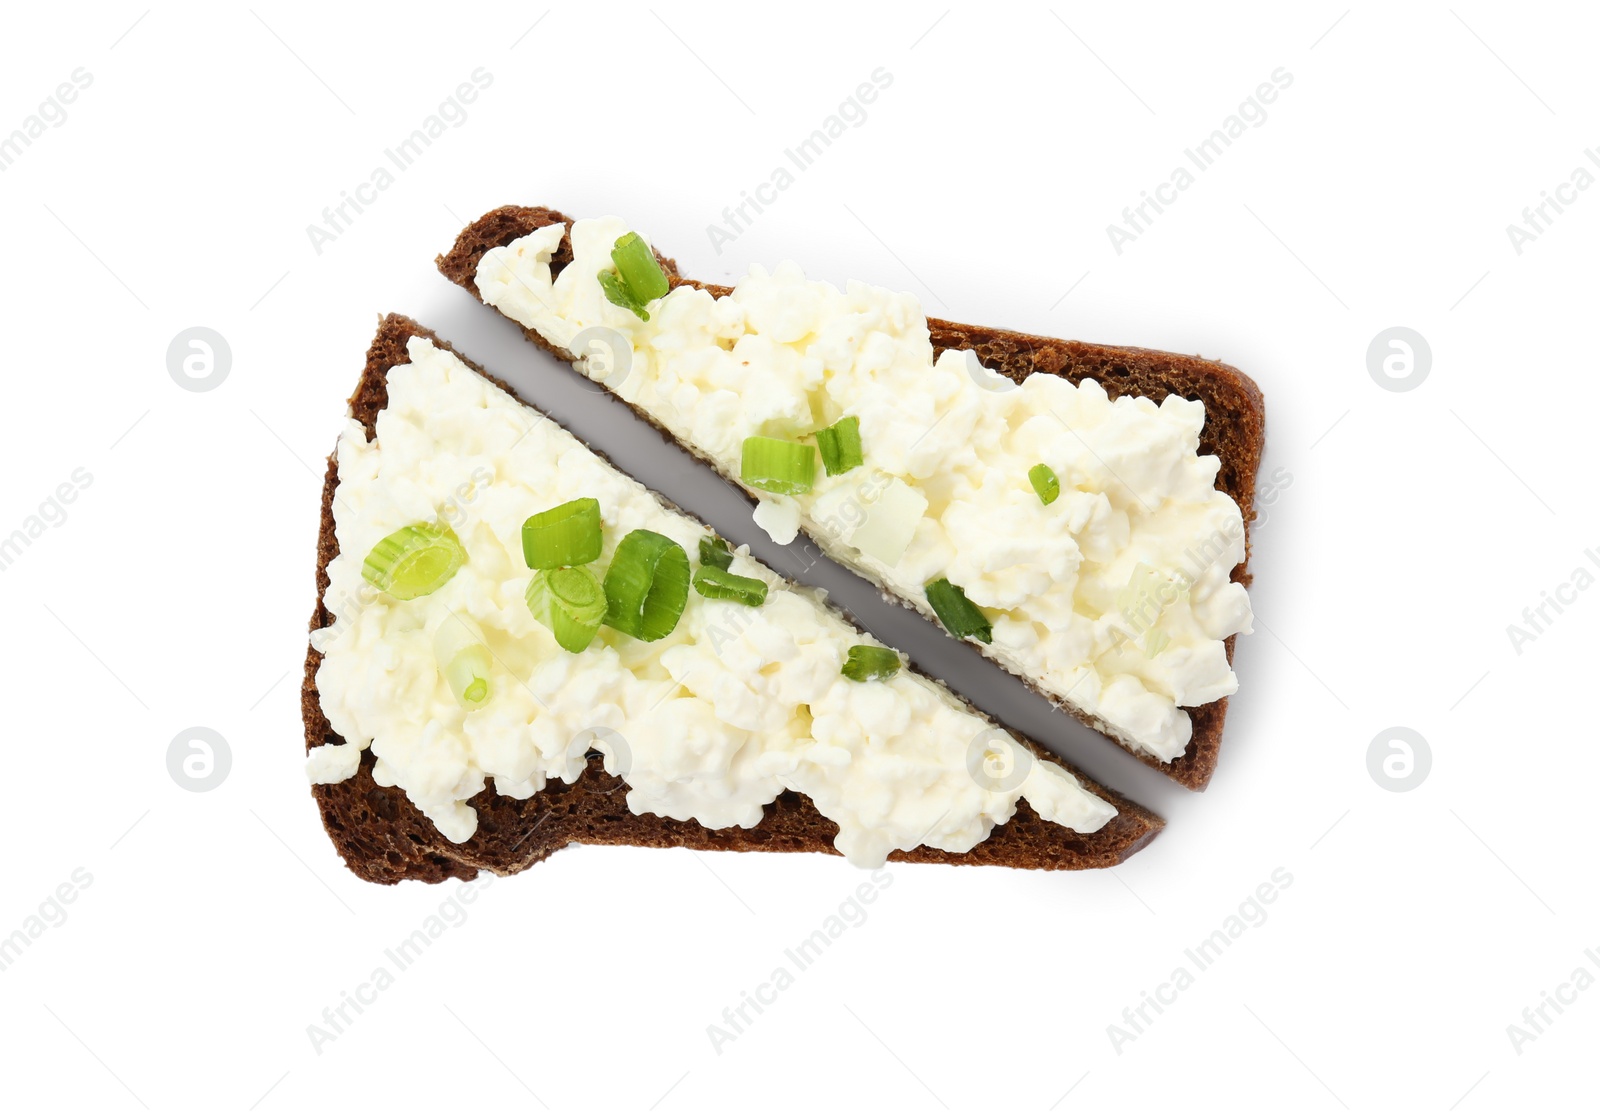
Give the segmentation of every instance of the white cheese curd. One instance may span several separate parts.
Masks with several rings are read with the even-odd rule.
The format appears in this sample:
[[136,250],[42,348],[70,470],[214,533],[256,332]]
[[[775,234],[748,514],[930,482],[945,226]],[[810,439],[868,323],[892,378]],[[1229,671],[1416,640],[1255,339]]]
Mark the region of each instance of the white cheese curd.
[[[755,523],[786,545],[802,527],[829,553],[931,615],[923,587],[942,576],[958,586],[993,622],[988,654],[1129,745],[1167,762],[1183,755],[1192,735],[1187,708],[1233,694],[1238,683],[1227,663],[1224,638],[1251,630],[1247,593],[1229,577],[1246,552],[1238,505],[1214,485],[1220,461],[1197,453],[1205,406],[1173,395],[1160,403],[1128,395],[1111,402],[1100,384],[1035,372],[1020,386],[984,375],[970,351],[945,351],[935,362],[926,319],[915,297],[851,281],[844,290],[806,279],[796,264],[752,268],[726,298],[684,286],[651,305],[648,323],[606,300],[596,280],[626,222],[605,218],[576,221],[571,231],[574,260],[552,281],[549,261],[564,235],[560,225],[546,227],[483,255],[475,277],[483,300],[563,349],[581,329],[599,326],[619,332],[634,349],[630,374],[612,388],[733,479],[739,476],[742,442],[753,434],[798,440],[848,414],[859,418],[865,466],[836,477],[822,475],[805,496],[762,500]],[[1124,594],[1142,564],[1173,589],[1160,602]],[[1027,472],[1042,462],[1060,477],[1061,497],[1046,507],[1032,488]]]
[[313,748],[308,755],[306,767],[308,776],[314,784],[329,784],[341,782],[355,775],[359,768],[361,750],[358,746],[348,743],[328,743]]
[[[668,535],[696,559],[705,527],[662,503],[555,424],[474,373],[450,353],[415,337],[408,343],[409,362],[388,372],[388,404],[377,416],[373,441],[353,419],[340,438],[334,510],[339,553],[327,568],[334,622],[311,637],[324,656],[316,677],[324,713],[345,744],[318,747],[307,763],[312,781],[338,781],[353,775],[361,749],[372,748],[378,784],[400,787],[451,842],[463,842],[477,829],[475,811],[464,803],[492,781],[499,794],[527,798],[552,779],[577,780],[590,746],[603,749],[608,769],[627,780],[629,809],[719,827],[755,825],[783,789],[805,792],[839,828],[836,847],[858,866],[878,866],[891,851],[923,845],[964,853],[1013,815],[1022,796],[1047,819],[1083,833],[1099,830],[1116,812],[1060,766],[1033,756],[934,682],[905,670],[882,682],[854,682],[839,672],[852,644],[875,644],[812,596],[792,588],[740,549],[730,570],[768,583],[768,600],[758,609],[690,594],[683,616],[669,637],[643,642],[606,627],[580,655],[563,650],[525,604],[530,573],[521,554],[521,525],[528,516],[582,496],[599,500],[605,548],[593,571],[603,573],[619,540],[635,528]],[[451,524],[469,558],[440,590],[407,602],[373,591],[361,579],[362,562],[376,542],[402,526],[443,517]],[[477,711],[462,710],[438,668],[433,638],[443,626],[462,626],[485,642],[493,657],[489,701]],[[1031,766],[1022,784],[982,780],[968,767],[972,744],[993,738]]]

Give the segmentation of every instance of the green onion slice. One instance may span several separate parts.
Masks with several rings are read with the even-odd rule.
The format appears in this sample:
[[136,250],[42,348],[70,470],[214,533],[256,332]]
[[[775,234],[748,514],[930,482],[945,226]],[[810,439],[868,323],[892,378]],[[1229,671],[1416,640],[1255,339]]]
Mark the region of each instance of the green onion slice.
[[846,416],[830,427],[819,430],[815,434],[826,472],[830,476],[844,473],[864,464],[858,417]]
[[686,606],[690,581],[689,561],[684,549],[669,538],[649,530],[638,529],[629,533],[618,546],[604,580],[606,604],[604,623],[622,632],[646,641],[655,641],[667,636],[674,629]]
[[561,647],[572,653],[583,652],[594,637],[606,614],[607,600],[599,580],[584,567],[566,567],[536,572],[526,591],[526,600],[533,615],[550,629]]
[[1028,479],[1044,505],[1049,505],[1059,497],[1060,485],[1058,477],[1048,465],[1039,462],[1028,471]]
[[716,536],[705,536],[699,543],[699,557],[701,564],[726,571],[729,569],[733,558],[733,554],[727,542]]
[[991,625],[980,609],[966,597],[961,587],[951,584],[948,579],[941,578],[925,586],[925,590],[930,604],[941,622],[952,635],[959,638],[975,637],[986,644],[992,640]]
[[757,489],[785,495],[797,495],[809,491],[814,484],[816,453],[810,445],[763,436],[750,436],[744,442],[742,448],[741,477],[744,482]]
[[599,502],[592,498],[580,498],[529,517],[522,526],[522,544],[525,559],[529,567],[536,570],[578,566],[598,559],[601,553],[602,533]]
[[452,614],[434,632],[433,649],[437,665],[453,696],[463,708],[474,710],[486,704],[491,694],[490,677],[491,653],[478,636]]
[[715,567],[703,566],[694,574],[693,587],[703,596],[709,599],[725,599],[734,600],[748,606],[759,606],[764,603],[768,589],[766,583],[760,579],[736,575]]
[[374,546],[364,561],[362,575],[370,585],[401,600],[410,600],[432,593],[449,581],[467,559],[467,555],[458,538],[448,526],[436,523],[418,523],[393,532]]
[[615,269],[607,269],[599,272],[597,278],[608,301],[634,313],[643,321],[648,321],[650,317],[642,301],[637,298],[632,290]]
[[641,304],[667,295],[670,285],[653,253],[638,232],[631,231],[616,239],[611,256],[620,277]]
[[461,707],[471,710],[480,708],[487,703],[490,693],[489,677],[490,667],[490,654],[486,647],[478,644],[459,651],[443,668],[443,676]]
[[847,659],[841,669],[842,675],[851,680],[862,682],[887,679],[895,674],[902,665],[898,652],[886,648],[864,645],[856,645],[849,648]]

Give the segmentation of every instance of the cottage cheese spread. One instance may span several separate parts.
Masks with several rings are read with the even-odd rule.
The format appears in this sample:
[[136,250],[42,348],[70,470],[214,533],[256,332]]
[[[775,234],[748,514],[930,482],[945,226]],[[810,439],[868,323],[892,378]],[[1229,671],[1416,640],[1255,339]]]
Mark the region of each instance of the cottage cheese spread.
[[[840,828],[835,846],[858,866],[879,866],[891,851],[923,845],[966,852],[1012,815],[1023,796],[1042,817],[1080,832],[1096,832],[1116,811],[1058,765],[1033,755],[929,679],[904,670],[885,682],[854,682],[839,674],[849,646],[872,641],[740,550],[730,570],[768,583],[766,604],[755,609],[690,593],[687,609],[668,638],[646,643],[605,627],[583,654],[568,654],[530,613],[523,596],[530,575],[520,551],[520,526],[529,515],[580,496],[598,499],[606,531],[599,572],[624,534],[640,527],[665,534],[695,556],[705,527],[674,511],[559,427],[472,372],[452,354],[416,337],[407,344],[411,361],[388,372],[388,406],[377,415],[375,441],[352,419],[340,439],[334,512],[339,553],[329,564],[326,602],[336,619],[311,637],[324,656],[316,678],[323,710],[344,743],[318,747],[307,764],[313,781],[341,781],[354,773],[362,748],[373,749],[377,783],[401,788],[451,842],[463,842],[476,830],[476,813],[465,802],[492,781],[502,796],[530,797],[550,779],[577,780],[591,746],[604,752],[608,770],[628,780],[628,807],[716,828],[758,825],[765,807],[785,788],[805,793]],[[361,579],[361,563],[374,544],[401,525],[447,519],[469,560],[438,592],[408,602],[377,593]],[[493,654],[492,699],[478,711],[458,706],[436,665],[430,635],[453,618],[481,636]]]
[[[1196,453],[1205,407],[1173,395],[1160,403],[1126,395],[1112,402],[1099,384],[1035,372],[1020,388],[986,374],[970,352],[946,351],[934,362],[927,321],[914,297],[852,281],[844,290],[806,279],[796,264],[752,269],[726,298],[683,286],[651,305],[648,323],[606,300],[596,279],[626,223],[609,217],[572,224],[573,262],[553,280],[548,262],[564,231],[556,224],[484,254],[475,277],[484,301],[584,360],[597,328],[615,332],[630,362],[577,363],[733,478],[739,477],[741,445],[750,434],[798,439],[847,415],[858,416],[866,466],[828,478],[797,499],[762,496],[755,522],[782,544],[803,527],[823,548],[929,614],[924,586],[942,576],[962,588],[992,621],[991,657],[1080,711],[1118,739],[1167,762],[1183,755],[1193,731],[1186,711],[1236,691],[1223,639],[1251,629],[1249,597],[1229,574],[1244,557],[1244,529],[1237,503],[1214,487],[1219,460]],[[1036,463],[1047,463],[1060,478],[1060,498],[1045,506],[1031,487],[1027,472]]]

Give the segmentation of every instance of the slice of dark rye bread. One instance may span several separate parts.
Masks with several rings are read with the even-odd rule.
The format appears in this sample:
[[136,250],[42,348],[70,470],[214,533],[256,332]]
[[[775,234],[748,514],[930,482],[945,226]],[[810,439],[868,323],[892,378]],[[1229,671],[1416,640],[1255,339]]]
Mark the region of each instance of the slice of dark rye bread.
[[[491,785],[468,801],[478,814],[478,831],[464,844],[450,843],[400,789],[379,787],[373,780],[374,755],[364,750],[357,774],[346,781],[312,787],[326,830],[350,869],[367,881],[388,884],[411,878],[436,883],[448,878],[473,879],[484,869],[503,875],[519,872],[573,842],[730,851],[835,852],[836,825],[820,814],[806,795],[785,791],[766,811],[758,827],[714,829],[651,814],[635,815],[626,807],[624,782],[605,772],[597,755],[590,756],[587,772],[571,785],[552,780],[545,790],[526,800],[498,795]],[[1073,770],[1085,787],[1117,808],[1117,815],[1097,832],[1083,834],[1042,819],[1022,800],[1014,817],[966,854],[955,854],[923,846],[889,856],[897,861],[1065,870],[1113,866],[1150,842],[1165,824],[1159,816]],[[416,335],[448,350],[450,345],[409,318],[392,314],[383,319],[368,352],[365,368],[349,403],[351,414],[373,439],[376,416],[387,404],[387,375],[391,367],[408,363],[407,340]],[[333,617],[323,601],[329,584],[327,565],[338,553],[332,505],[339,474],[335,457],[330,455],[324,484],[316,571],[317,603],[309,624],[313,630],[329,625]],[[322,655],[308,648],[301,699],[307,752],[323,743],[343,741],[332,729],[322,709],[315,677]],[[458,353],[463,362],[515,397],[516,392]],[[1014,731],[1016,739],[1044,757],[1061,761]]]
[[[1203,402],[1206,412],[1198,452],[1219,456],[1218,488],[1234,499],[1242,513],[1246,535],[1246,558],[1233,569],[1231,580],[1249,586],[1249,529],[1253,516],[1255,482],[1265,442],[1265,413],[1262,392],[1253,380],[1232,366],[1195,357],[1145,349],[1068,341],[996,328],[976,327],[932,318],[928,319],[935,357],[947,349],[973,349],[983,366],[1019,382],[1034,370],[1058,374],[1076,383],[1087,377],[1098,381],[1112,398],[1129,394],[1147,397],[1158,403],[1171,393]],[[543,207],[504,206],[467,225],[449,252],[435,259],[441,274],[481,298],[474,277],[483,254],[552,223],[561,223],[570,230],[572,218]],[[1192,738],[1184,755],[1164,763],[1115,736],[1076,706],[1062,703],[1076,718],[1110,737],[1135,757],[1194,791],[1205,789],[1216,768],[1228,702],[1227,698],[1187,709],[1192,721]],[[674,260],[655,252],[673,285],[690,285],[721,297],[733,289],[680,277]],[[532,342],[570,362],[575,357],[517,323]],[[551,259],[552,275],[573,259],[568,236]],[[921,604],[908,604],[932,620],[932,611]],[[1232,662],[1235,638],[1226,639],[1227,657]],[[635,407],[636,413],[660,429],[652,417]],[[987,657],[991,654],[981,643],[971,642]]]

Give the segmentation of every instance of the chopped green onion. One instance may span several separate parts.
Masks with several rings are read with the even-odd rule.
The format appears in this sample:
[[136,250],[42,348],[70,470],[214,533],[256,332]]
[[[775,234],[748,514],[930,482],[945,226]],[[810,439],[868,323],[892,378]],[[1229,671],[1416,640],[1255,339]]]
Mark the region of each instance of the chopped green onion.
[[461,651],[444,667],[443,674],[453,694],[462,707],[472,710],[482,707],[488,701],[490,690],[489,683],[490,657],[486,647],[479,645]]
[[645,322],[651,317],[645,307],[650,301],[666,295],[670,288],[670,284],[650,248],[638,234],[631,231],[617,238],[611,255],[615,268],[600,271],[597,278],[608,301],[632,312]]
[[526,600],[533,615],[550,629],[561,647],[573,653],[585,651],[606,614],[607,600],[600,583],[592,573],[580,566],[537,571],[526,589]]
[[1028,471],[1028,479],[1044,505],[1049,505],[1059,497],[1060,485],[1058,477],[1048,465],[1039,462]]
[[638,529],[629,533],[617,547],[604,583],[607,606],[604,622],[617,630],[646,641],[658,640],[671,633],[685,609],[690,581],[689,562],[685,550],[669,538],[649,530]]
[[694,574],[693,587],[703,596],[709,599],[732,599],[749,606],[759,606],[764,603],[768,589],[766,583],[760,579],[735,575],[716,567],[703,566]]
[[699,556],[701,564],[727,571],[732,563],[733,555],[728,543],[718,536],[705,536],[699,543]]
[[599,502],[592,498],[580,498],[529,517],[522,526],[522,543],[525,560],[529,567],[536,570],[578,566],[598,559],[601,553],[602,535]]
[[1119,591],[1115,599],[1118,610],[1134,628],[1136,633],[1143,633],[1159,621],[1165,609],[1174,603],[1188,598],[1188,584],[1180,576],[1168,577],[1142,561],[1136,564],[1126,587]]
[[966,597],[962,588],[953,584],[947,579],[941,578],[925,586],[925,590],[930,604],[941,622],[952,635],[959,638],[975,637],[986,644],[992,640],[991,624],[978,607]]
[[742,448],[741,479],[756,489],[786,495],[796,495],[809,491],[814,483],[816,453],[810,445],[763,436],[750,436],[744,442]]
[[846,416],[830,427],[819,430],[816,434],[817,443],[827,474],[831,476],[844,473],[864,463],[858,417]]
[[900,656],[894,651],[886,648],[863,645],[856,645],[849,648],[847,659],[841,669],[842,675],[854,681],[862,682],[887,679],[895,674],[901,666]]
[[453,615],[446,619],[435,632],[433,642],[434,654],[442,675],[456,700],[463,708],[474,710],[483,706],[490,697],[490,651],[465,624]]
[[892,568],[898,565],[915,535],[929,504],[925,495],[898,478],[891,478],[876,498],[866,506],[861,522],[848,537],[851,546]]
[[671,287],[653,253],[639,234],[631,231],[617,238],[611,255],[618,273],[637,300],[642,303],[665,296]]
[[400,600],[410,600],[432,593],[449,581],[467,559],[466,553],[455,533],[446,525],[435,523],[418,523],[395,531],[376,544],[363,562],[362,576],[370,584]]
[[643,321],[648,321],[650,317],[642,301],[635,296],[632,290],[615,269],[607,269],[599,272],[597,277],[603,292],[609,302],[632,312]]

